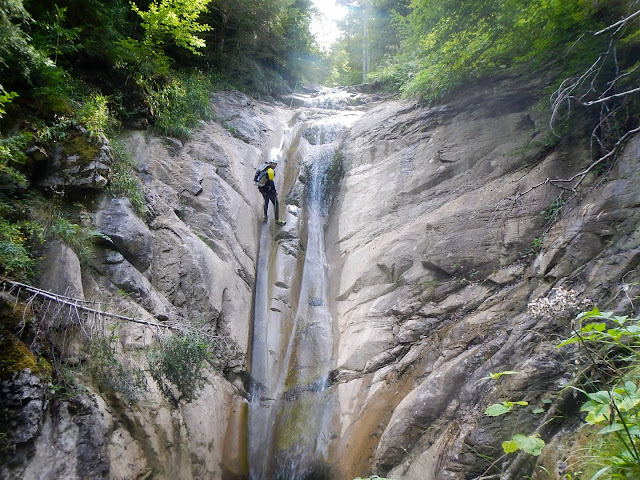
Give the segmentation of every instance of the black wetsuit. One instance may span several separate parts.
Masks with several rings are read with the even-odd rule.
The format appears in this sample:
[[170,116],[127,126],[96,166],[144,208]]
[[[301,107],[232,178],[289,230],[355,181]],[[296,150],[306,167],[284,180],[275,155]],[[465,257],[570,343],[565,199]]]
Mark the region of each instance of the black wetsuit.
[[264,186],[258,188],[264,199],[264,213],[265,221],[267,217],[269,201],[273,203],[275,211],[275,220],[278,221],[279,219],[279,204],[277,196],[277,190],[274,181],[275,172],[270,166],[267,170],[267,181]]

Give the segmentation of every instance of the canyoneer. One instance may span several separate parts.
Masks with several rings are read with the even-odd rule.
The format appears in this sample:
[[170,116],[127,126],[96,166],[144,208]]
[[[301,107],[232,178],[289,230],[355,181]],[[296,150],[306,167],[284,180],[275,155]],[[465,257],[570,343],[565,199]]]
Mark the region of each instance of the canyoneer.
[[275,169],[278,163],[278,159],[271,159],[268,163],[263,163],[256,171],[254,181],[258,187],[258,188],[264,199],[264,222],[268,222],[268,210],[269,202],[273,203],[275,214],[275,224],[279,226],[285,225],[287,223],[279,219],[279,204],[277,196],[278,194],[274,180],[275,174]]

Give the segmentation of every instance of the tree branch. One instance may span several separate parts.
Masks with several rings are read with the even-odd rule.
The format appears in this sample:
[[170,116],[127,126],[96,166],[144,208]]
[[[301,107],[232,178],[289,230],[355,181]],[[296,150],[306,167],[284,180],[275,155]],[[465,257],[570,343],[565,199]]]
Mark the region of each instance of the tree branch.
[[598,100],[587,102],[582,103],[582,105],[589,106],[600,103],[604,102],[611,99],[616,98],[622,97],[640,91],[640,87],[624,92],[612,95]]
[[[18,290],[24,290],[39,297],[47,299],[68,307],[77,311],[80,310],[85,312],[122,320],[141,324],[149,326],[178,330],[175,324],[166,324],[156,323],[116,314],[93,308],[86,306],[89,304],[95,304],[99,303],[63,296],[25,284],[4,278],[0,278],[0,283],[4,286],[10,286],[9,291],[18,288]],[[79,313],[76,314],[79,318]]]
[[640,10],[631,15],[615,23],[593,34],[596,36],[623,25],[636,17],[640,16]]

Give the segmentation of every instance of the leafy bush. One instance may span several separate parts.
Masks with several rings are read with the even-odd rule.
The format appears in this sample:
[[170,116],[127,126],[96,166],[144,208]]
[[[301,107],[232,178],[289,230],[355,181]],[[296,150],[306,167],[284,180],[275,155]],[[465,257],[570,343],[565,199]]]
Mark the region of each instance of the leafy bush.
[[0,83],[0,119],[6,114],[5,105],[10,104],[12,100],[19,95],[15,92],[7,92]]
[[42,241],[43,235],[42,226],[38,223],[27,219],[25,213],[17,203],[0,200],[0,265],[3,275],[8,275],[20,279],[25,279],[31,276],[36,262],[30,250],[30,245],[35,242]]
[[30,37],[20,27],[31,20],[31,16],[24,7],[22,0],[0,0],[0,69],[5,85],[16,82],[20,78],[29,78],[33,72],[51,65],[51,61],[41,52],[32,45]]
[[[205,385],[205,379],[203,373],[203,368],[206,360],[210,358],[209,346],[204,336],[200,335],[196,332],[189,333],[178,333],[170,336],[162,341],[148,353],[149,366],[151,375],[158,385],[163,395],[168,399],[176,401],[182,398],[190,402],[195,399],[199,390]],[[176,389],[180,396],[176,399],[172,386]]]
[[138,215],[142,216],[147,212],[147,208],[145,204],[144,187],[134,172],[134,161],[130,154],[122,144],[112,139],[111,144],[114,155],[114,161],[112,165],[112,176],[107,190],[114,195],[125,195],[131,202],[132,206]]
[[87,97],[78,105],[74,120],[76,125],[86,129],[90,138],[105,136],[116,129],[118,123],[110,112],[108,106],[108,98],[101,94],[93,93]]
[[210,107],[210,95],[214,88],[213,78],[198,71],[192,71],[177,75],[160,88],[150,94],[150,101],[156,113],[156,121],[155,126],[162,135],[172,136],[182,139],[189,139],[195,126],[203,119],[212,119],[212,113]]
[[[402,47],[372,77],[395,86],[406,94],[431,100],[443,97],[462,84],[486,76],[493,76],[497,73],[516,70],[527,64],[529,72],[541,67],[547,71],[555,67],[570,76],[591,65],[600,52],[606,51],[608,39],[603,35],[597,37],[588,32],[596,32],[609,20],[629,13],[621,2],[593,2],[585,0],[478,0],[463,2],[455,0],[414,0],[407,14],[396,17],[395,23],[404,35]],[[573,51],[570,57],[565,56],[569,48]]]
[[188,2],[171,0],[153,0],[149,6],[149,11],[140,10],[132,1],[131,6],[133,10],[141,18],[143,27],[146,33],[146,41],[153,45],[161,46],[171,40],[176,45],[184,48],[197,55],[201,55],[200,49],[204,48],[206,44],[202,38],[198,37],[196,33],[205,32],[212,29],[209,25],[198,23],[197,19],[203,11],[207,10],[207,4],[212,0],[192,0]]
[[97,387],[104,392],[113,392],[122,394],[128,402],[137,401],[147,389],[146,380],[141,369],[125,367],[117,357],[117,344],[118,338],[113,327],[107,335],[99,335],[90,341],[88,348],[89,352],[89,371]]
[[25,153],[26,148],[33,141],[33,134],[27,132],[24,132],[2,138],[0,136],[0,184],[12,187],[24,187],[28,185],[28,181],[25,175],[19,169],[26,164],[28,159]]
[[588,425],[599,426],[598,435],[592,439],[588,449],[591,454],[582,458],[580,463],[584,471],[592,474],[591,479],[604,478],[638,478],[640,474],[640,387],[640,319],[615,315],[610,312],[601,312],[596,308],[579,315],[576,320],[580,326],[570,338],[560,343],[560,347],[573,344],[580,344],[592,367],[601,371],[606,376],[614,372],[610,386],[597,390],[579,390],[587,397],[587,401],[580,410],[587,413],[585,420]]

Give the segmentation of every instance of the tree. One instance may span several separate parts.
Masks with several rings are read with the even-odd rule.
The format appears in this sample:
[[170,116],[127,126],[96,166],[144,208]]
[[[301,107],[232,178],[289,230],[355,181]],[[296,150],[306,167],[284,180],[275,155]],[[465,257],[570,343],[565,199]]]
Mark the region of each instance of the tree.
[[200,49],[206,46],[205,40],[196,34],[208,31],[212,28],[206,24],[198,23],[198,17],[206,10],[210,0],[160,0],[160,2],[153,0],[147,11],[140,10],[135,3],[131,2],[131,8],[142,18],[142,25],[146,33],[146,41],[160,47],[171,40],[178,46],[186,49],[197,55],[201,55]]
[[[370,72],[380,67],[386,57],[395,54],[401,40],[398,20],[404,17],[409,11],[409,0],[340,0],[339,3],[349,8],[349,13],[339,24],[342,34],[334,49],[337,54],[332,54],[341,65],[335,64],[332,69],[335,81],[335,72],[342,71],[347,73],[347,77],[341,76],[344,80],[351,77],[350,83],[367,80]],[[347,52],[349,59],[346,66],[341,52]],[[359,76],[353,76],[357,72]]]
[[31,17],[25,8],[22,0],[0,0],[0,69],[4,85],[10,85],[22,78],[29,78],[33,71],[52,63],[45,55],[31,44],[31,39],[21,27],[31,22]]

